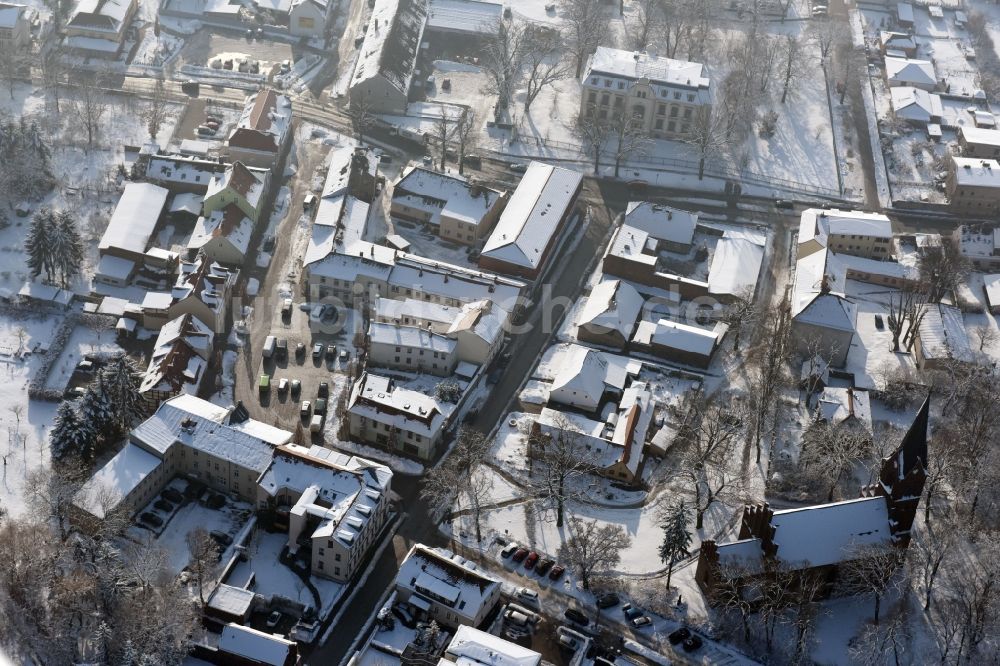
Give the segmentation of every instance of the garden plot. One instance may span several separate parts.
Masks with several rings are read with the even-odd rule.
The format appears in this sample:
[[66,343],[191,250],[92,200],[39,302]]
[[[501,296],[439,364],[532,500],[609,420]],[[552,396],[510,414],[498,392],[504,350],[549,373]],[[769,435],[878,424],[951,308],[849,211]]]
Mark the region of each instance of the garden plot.
[[43,363],[44,355],[36,351],[25,355],[18,352],[36,349],[41,345],[48,346],[63,318],[55,316],[17,318],[8,311],[0,314],[0,405],[0,458],[3,464],[0,481],[0,507],[14,517],[22,517],[29,509],[25,496],[25,483],[28,475],[36,469],[47,467],[50,461],[46,430],[51,426],[59,403],[29,400],[27,394],[28,383],[33,375]]
[[98,354],[104,356],[108,356],[125,351],[117,344],[114,328],[99,329],[80,324],[75,327],[59,357],[52,366],[45,384],[45,389],[60,391],[64,391],[70,381],[79,362],[89,354]]

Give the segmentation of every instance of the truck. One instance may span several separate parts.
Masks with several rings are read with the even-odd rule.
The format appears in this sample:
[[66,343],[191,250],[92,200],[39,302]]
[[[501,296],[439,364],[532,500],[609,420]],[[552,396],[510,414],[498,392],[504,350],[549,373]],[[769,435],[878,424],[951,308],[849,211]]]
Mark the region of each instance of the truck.
[[266,337],[263,345],[262,352],[263,358],[267,359],[272,357],[275,351],[277,342],[275,336],[270,335]]

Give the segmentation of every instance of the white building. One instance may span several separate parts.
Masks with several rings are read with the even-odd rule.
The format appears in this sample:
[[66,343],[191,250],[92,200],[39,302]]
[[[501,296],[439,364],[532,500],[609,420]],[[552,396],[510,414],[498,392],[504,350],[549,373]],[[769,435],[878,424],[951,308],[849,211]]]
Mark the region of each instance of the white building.
[[127,183],[98,245],[100,257],[113,256],[136,263],[141,263],[145,257],[146,250],[165,206],[169,192],[164,188],[147,183]]
[[683,138],[691,135],[695,130],[700,108],[709,108],[712,102],[709,78],[704,75],[703,65],[637,52],[626,51],[601,46],[589,59],[581,81],[582,85],[580,117],[596,116],[602,119],[614,119],[626,115],[652,136],[659,138]]
[[648,321],[640,322],[632,342],[637,349],[643,350],[672,362],[704,369],[708,368],[728,329],[726,324],[719,322],[711,329],[704,328],[666,319],[660,319],[656,322]]
[[884,214],[859,211],[843,211],[835,209],[806,209],[801,214],[796,258],[801,259],[815,252],[827,249],[837,253],[882,260],[887,259],[891,253],[893,236],[891,222]]
[[352,105],[363,104],[376,113],[405,113],[407,102],[427,18],[426,0],[375,0],[358,59],[350,85],[349,92]]
[[373,366],[416,372],[424,372],[439,376],[449,376],[453,374],[457,361],[457,343],[449,337],[417,327],[373,322],[369,325],[368,336],[368,363]]
[[400,566],[396,581],[397,598],[401,601],[406,602],[440,624],[449,627],[459,627],[463,625],[479,627],[500,601],[502,585],[499,580],[480,570],[475,563],[446,550],[415,543]]
[[78,55],[105,58],[116,58],[122,50],[130,26],[139,4],[135,0],[80,0],[62,31],[64,35],[63,46]]
[[940,95],[912,86],[899,86],[889,88],[890,99],[893,115],[898,119],[921,127],[931,123],[940,123],[943,113],[943,108]]
[[531,162],[484,246],[479,257],[479,266],[488,270],[535,279],[541,274],[565,225],[575,212],[575,204],[582,185],[582,173],[538,162]]
[[938,83],[934,67],[930,61],[895,57],[885,57],[886,79],[890,87],[907,86],[921,89],[930,92],[937,88]]
[[238,276],[238,271],[225,268],[218,264],[200,256],[193,262],[179,261],[178,277],[171,291],[172,302],[169,307],[167,317],[175,318],[185,314],[192,314],[217,334],[227,331],[229,306],[233,288]]
[[698,220],[697,214],[660,204],[632,201],[628,205],[624,218],[624,224],[639,229],[660,240],[666,250],[685,254],[691,249]]
[[26,56],[30,38],[30,30],[28,18],[29,14],[29,8],[23,4],[5,3],[0,3],[0,53],[16,53]]
[[434,398],[417,391],[396,386],[394,381],[390,378],[366,372],[353,384],[348,409],[350,432],[352,437],[426,460],[433,459],[437,452],[446,419],[443,406]]
[[312,573],[342,582],[350,582],[372,547],[386,522],[390,500],[392,470],[380,464],[319,446],[304,447],[294,443],[276,448],[272,463],[259,479],[258,506],[275,509],[279,518],[288,520],[288,549],[293,554],[303,547],[310,548]]
[[443,239],[468,245],[475,243],[488,235],[496,223],[504,206],[506,199],[503,193],[468,181],[460,176],[437,172],[420,166],[406,168],[403,177],[393,186],[391,214],[395,217],[418,222],[433,227]]
[[644,300],[635,288],[626,282],[615,279],[610,280],[606,279],[593,288],[576,319],[578,340],[622,350],[628,345],[643,308]]
[[289,33],[300,37],[323,38],[325,34],[327,21],[330,11],[330,3],[326,0],[292,0],[289,12]]
[[626,387],[630,378],[638,374],[642,364],[626,357],[603,352],[580,345],[569,345],[565,353],[561,356],[549,390],[549,402],[562,404],[595,413],[606,400],[618,400]]
[[437,666],[540,666],[543,657],[538,652],[467,625],[463,625],[458,628]]

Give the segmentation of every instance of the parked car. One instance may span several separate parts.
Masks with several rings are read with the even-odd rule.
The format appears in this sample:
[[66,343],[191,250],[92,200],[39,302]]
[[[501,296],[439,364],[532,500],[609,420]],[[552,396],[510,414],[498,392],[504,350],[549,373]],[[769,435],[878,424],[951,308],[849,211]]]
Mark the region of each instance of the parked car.
[[159,527],[163,525],[163,520],[158,516],[150,512],[144,512],[141,516],[142,521],[154,527]]
[[180,492],[175,489],[171,488],[166,488],[161,492],[161,496],[167,500],[176,504],[178,504],[183,501],[183,496]]
[[627,619],[631,620],[638,617],[642,615],[642,611],[628,603],[627,603],[622,606],[623,613]]
[[535,565],[539,559],[539,554],[533,551],[529,553],[524,561],[524,565],[525,569],[533,569]]
[[521,547],[515,542],[511,542],[503,548],[500,552],[501,558],[508,558],[517,551]]
[[301,392],[301,381],[297,379],[293,379],[290,384],[290,393],[293,398],[297,398]]
[[200,136],[213,136],[216,134],[216,130],[208,126],[204,125],[199,125],[196,130],[197,134]]
[[154,504],[154,508],[161,511],[169,513],[173,511],[173,505],[168,501],[164,499],[158,499]]
[[292,310],[293,306],[293,302],[291,298],[284,298],[282,302],[282,306],[281,313],[283,317],[287,319],[291,317]]
[[589,623],[589,618],[582,612],[574,608],[569,608],[564,613],[565,617],[572,622],[586,627]]
[[329,394],[329,382],[320,382],[318,388],[317,395],[321,398],[328,398]]
[[183,93],[192,96],[198,96],[200,88],[199,82],[193,80],[189,80],[181,83],[181,89]]
[[339,357],[341,362],[346,362],[350,359],[350,355],[347,349],[343,348],[340,350]]
[[300,359],[304,358],[306,347],[302,341],[296,344],[295,353],[296,357]]
[[515,595],[520,601],[536,607],[539,605],[539,599],[537,591],[524,587],[520,587],[516,589]]
[[280,378],[278,382],[278,394],[283,395],[288,391],[288,387],[289,383],[287,378]]
[[288,343],[287,339],[282,338],[277,340],[276,349],[276,355],[279,360],[286,360],[288,356]]
[[632,625],[637,628],[648,626],[651,624],[650,618],[646,616],[641,616],[631,620]]
[[693,634],[683,642],[683,648],[685,652],[692,652],[698,650],[703,644],[702,640],[697,634]]
[[262,243],[262,248],[264,252],[270,252],[274,250],[275,242],[276,240],[274,235],[270,235],[265,236]]
[[267,628],[274,628],[281,622],[282,618],[282,613],[279,611],[273,611],[268,617],[266,621]]
[[522,562],[528,555],[529,551],[524,548],[519,548],[513,553],[512,560],[515,562]]
[[540,576],[544,576],[547,574],[554,564],[554,560],[550,559],[543,559],[536,565],[535,569],[536,573]]
[[314,413],[311,419],[310,424],[310,433],[317,433],[321,431],[323,426],[324,416],[319,413]]
[[478,154],[470,153],[463,156],[463,164],[478,169],[482,167],[482,159]]
[[691,635],[691,631],[686,627],[680,627],[668,635],[668,640],[673,646],[681,643],[688,639]]
[[549,579],[554,581],[558,580],[562,577],[565,572],[565,567],[561,565],[555,565],[551,570],[548,575]]
[[312,356],[314,360],[320,359],[324,352],[324,345],[320,343],[315,343],[312,349]]
[[218,544],[222,547],[227,547],[232,544],[233,540],[231,536],[223,532],[216,530],[212,530],[209,534],[212,539]]
[[326,359],[329,360],[336,358],[336,346],[332,344],[326,346]]
[[300,409],[300,416],[304,418],[310,416],[311,412],[311,405],[310,401],[306,400],[302,401]]
[[618,605],[620,602],[618,595],[612,592],[608,592],[599,595],[596,600],[596,605],[602,609],[609,608]]
[[508,165],[510,170],[516,173],[525,173],[527,169],[527,164],[517,162],[513,162]]
[[318,398],[315,402],[313,408],[313,413],[321,415],[325,415],[327,410],[327,400],[324,398]]
[[259,380],[259,391],[262,396],[266,395],[270,390],[270,376],[266,373],[260,375]]
[[573,651],[577,649],[580,643],[578,639],[564,633],[560,633],[558,639],[560,646]]

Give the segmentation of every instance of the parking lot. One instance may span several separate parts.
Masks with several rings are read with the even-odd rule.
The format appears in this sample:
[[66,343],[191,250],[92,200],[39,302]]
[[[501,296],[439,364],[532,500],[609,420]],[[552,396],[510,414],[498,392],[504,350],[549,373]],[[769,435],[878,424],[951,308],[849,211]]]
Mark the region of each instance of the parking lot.
[[[277,352],[266,359],[261,351],[258,374],[270,374],[270,391],[260,393],[260,405],[268,409],[268,414],[282,427],[293,429],[299,423],[308,430],[309,417],[301,414],[302,401],[310,401],[310,417],[319,395],[320,384],[325,381],[330,388],[323,427],[336,427],[337,423],[334,412],[337,398],[337,387],[345,385],[347,374],[356,355],[353,344],[352,313],[340,310],[332,320],[328,315],[326,323],[310,318],[311,304],[294,301],[290,316],[283,316],[280,306],[273,309],[270,330],[277,340],[284,340],[287,347],[287,355]],[[278,390],[282,379],[288,380],[288,387],[284,390]],[[315,443],[321,442],[321,433],[313,433]],[[293,384],[296,379],[301,387],[295,392]]]

